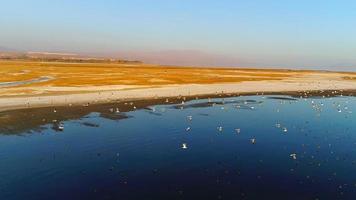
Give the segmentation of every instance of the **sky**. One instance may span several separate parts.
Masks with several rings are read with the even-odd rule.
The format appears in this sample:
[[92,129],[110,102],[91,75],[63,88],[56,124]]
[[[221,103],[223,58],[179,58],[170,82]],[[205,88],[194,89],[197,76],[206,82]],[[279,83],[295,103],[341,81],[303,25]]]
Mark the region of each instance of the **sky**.
[[356,1],[348,0],[75,0],[3,0],[0,7],[0,47],[26,51],[42,51],[69,52],[134,59],[138,59],[152,63],[187,65],[208,65],[260,67],[315,68],[347,68],[356,66]]

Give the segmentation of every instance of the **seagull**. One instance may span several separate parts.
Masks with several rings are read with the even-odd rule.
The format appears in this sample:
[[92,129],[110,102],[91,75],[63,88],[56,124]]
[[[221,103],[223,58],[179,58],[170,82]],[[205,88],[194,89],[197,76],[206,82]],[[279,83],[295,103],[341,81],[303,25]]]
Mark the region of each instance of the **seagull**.
[[254,138],[253,138],[249,140],[252,142],[250,143],[255,144],[256,143],[256,139]]
[[182,149],[187,149],[188,148],[186,143],[183,143],[182,145]]
[[235,133],[240,134],[241,131],[240,128],[238,128],[234,130],[237,132]]
[[291,156],[293,160],[296,160],[297,159],[296,155],[297,156],[295,153],[291,153],[293,154],[290,154],[290,158]]
[[64,130],[64,126],[61,122],[58,126],[58,129],[62,131]]
[[220,126],[216,128],[219,130],[217,131],[222,132],[223,131],[223,127],[221,126]]

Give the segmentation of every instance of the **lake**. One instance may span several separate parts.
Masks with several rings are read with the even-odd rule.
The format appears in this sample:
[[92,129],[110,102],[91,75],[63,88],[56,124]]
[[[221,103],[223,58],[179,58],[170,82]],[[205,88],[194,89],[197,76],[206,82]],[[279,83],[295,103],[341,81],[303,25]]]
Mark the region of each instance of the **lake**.
[[351,96],[317,97],[302,98],[280,95],[257,95],[220,98],[192,99],[170,99],[154,102],[122,102],[103,105],[91,105],[76,107],[43,108],[4,112],[0,114],[0,199],[12,200],[63,199],[356,199],[356,116],[356,98]]

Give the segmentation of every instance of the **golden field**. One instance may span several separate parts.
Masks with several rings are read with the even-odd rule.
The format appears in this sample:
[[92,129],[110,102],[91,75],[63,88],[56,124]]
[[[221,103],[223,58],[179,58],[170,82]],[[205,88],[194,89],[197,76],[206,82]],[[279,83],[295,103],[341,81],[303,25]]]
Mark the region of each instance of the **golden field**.
[[[19,96],[27,96],[82,93],[90,92],[105,91],[113,89],[111,86],[121,86],[120,90],[126,90],[142,88],[147,88],[164,87],[170,85],[201,84],[217,84],[246,82],[267,81],[287,81],[302,82],[305,78],[318,80],[318,78],[334,80],[338,80],[342,79],[350,81],[356,79],[356,75],[352,73],[321,72],[317,71],[293,70],[261,69],[225,68],[182,67],[151,65],[147,64],[89,63],[46,62],[22,60],[0,60],[0,93],[1,97]],[[37,79],[42,77],[51,77],[47,81],[9,86],[1,86],[1,83],[15,83],[19,81],[29,81]]]
[[155,65],[139,64],[85,63],[40,62],[26,61],[0,61],[0,82],[8,82],[27,81],[43,77],[51,77],[52,79],[48,81],[21,85],[2,88],[0,94],[6,94],[10,95],[15,93],[20,94],[32,94],[32,90],[36,87],[46,86],[53,87],[81,87],[96,86],[125,85],[136,86],[140,87],[145,86],[153,87],[158,86],[176,84],[201,84],[228,83],[246,81],[271,80],[277,80],[284,79],[291,75],[289,71],[265,70],[239,69],[217,68],[204,68],[182,67],[160,66]]
[[265,80],[285,78],[289,73],[273,70],[256,70],[217,68],[204,68],[182,67],[159,66],[143,64],[116,64],[94,63],[77,63],[43,62],[15,61],[0,61],[0,82],[4,82],[28,80],[44,76],[51,76],[55,79],[46,83],[55,86],[80,86],[95,85],[99,86],[106,85],[148,85],[177,84],[202,83],[210,83],[233,82],[253,80]]

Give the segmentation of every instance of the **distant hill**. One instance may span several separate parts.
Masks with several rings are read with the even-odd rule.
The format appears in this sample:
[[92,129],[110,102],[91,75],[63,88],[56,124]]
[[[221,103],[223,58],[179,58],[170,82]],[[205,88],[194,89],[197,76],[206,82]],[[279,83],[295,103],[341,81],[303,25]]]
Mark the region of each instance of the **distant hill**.
[[9,48],[8,47],[0,46],[0,51],[6,51],[7,52],[12,51],[12,52],[17,50]]
[[20,52],[12,51],[11,49],[7,48],[0,47],[0,59],[5,60],[20,60],[43,61],[63,62],[82,63],[135,63],[137,64],[142,63],[141,61],[131,60],[120,59],[106,58],[90,57],[77,54],[69,53],[47,52]]

